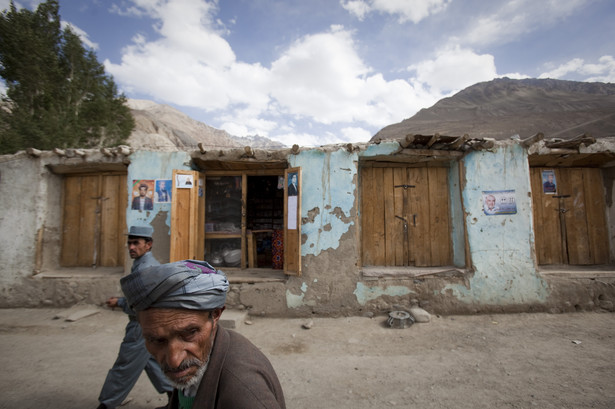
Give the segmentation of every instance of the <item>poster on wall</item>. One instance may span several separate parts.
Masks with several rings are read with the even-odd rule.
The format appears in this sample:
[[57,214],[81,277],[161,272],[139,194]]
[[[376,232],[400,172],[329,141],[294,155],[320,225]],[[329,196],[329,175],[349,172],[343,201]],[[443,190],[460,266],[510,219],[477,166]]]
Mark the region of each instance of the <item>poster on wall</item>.
[[155,182],[155,196],[154,194],[155,203],[170,203],[171,201],[172,190],[171,186],[171,179],[157,179]]
[[177,174],[176,177],[176,187],[179,188],[190,188],[194,187],[194,182],[193,175],[181,174]]
[[557,185],[554,170],[543,170],[542,175],[543,193],[548,194],[555,194],[557,190]]
[[298,172],[293,172],[288,174],[287,199],[288,204],[287,217],[287,229],[292,230],[297,230],[297,221],[298,205],[297,201],[298,197]]
[[155,180],[140,180],[134,179],[132,182],[132,201],[131,210],[153,210],[153,201]]
[[516,214],[517,212],[515,194],[515,190],[501,190],[497,191],[482,191],[483,208],[485,215],[499,215]]

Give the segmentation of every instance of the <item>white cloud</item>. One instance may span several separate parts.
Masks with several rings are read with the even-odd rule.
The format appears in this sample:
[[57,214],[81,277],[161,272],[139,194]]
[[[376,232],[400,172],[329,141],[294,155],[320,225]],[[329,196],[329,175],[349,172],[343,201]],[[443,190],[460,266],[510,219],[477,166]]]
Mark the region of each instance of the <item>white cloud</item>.
[[[124,91],[150,95],[161,102],[200,108],[215,116],[217,123],[211,123],[239,136],[257,134],[270,137],[283,131],[291,120],[310,121],[318,124],[355,126],[361,123],[369,127],[381,127],[400,120],[421,107],[411,85],[402,80],[385,81],[381,74],[373,74],[357,53],[352,33],[340,26],[333,26],[326,32],[307,35],[295,41],[268,68],[256,63],[251,64],[238,61],[230,45],[213,26],[213,7],[192,7],[195,0],[175,0],[156,3],[157,9],[148,3],[147,13],[160,19],[158,30],[162,37],[149,41],[144,36],[136,36],[130,45],[123,49],[121,62],[117,64],[105,60],[105,67]],[[291,125],[284,136],[293,139],[312,140],[313,136],[298,132]]]
[[473,45],[480,45],[501,44],[511,42],[526,34],[555,24],[567,17],[574,14],[574,12],[587,5],[592,0],[569,0],[547,1],[523,0],[514,0],[501,3],[500,7],[491,14],[480,16],[475,19],[470,20],[471,28],[462,36],[464,44]]
[[549,78],[558,79],[572,74],[581,77],[583,81],[596,82],[615,82],[615,59],[609,55],[601,56],[597,63],[586,63],[582,58],[575,58],[549,71],[542,73],[538,78]]
[[364,128],[356,127],[346,127],[341,129],[342,140],[348,142],[364,142],[368,141],[372,137],[372,133]]
[[478,54],[471,50],[462,48],[458,46],[453,46],[438,51],[434,59],[422,61],[407,68],[416,73],[413,82],[429,89],[436,100],[479,82],[490,80],[498,76],[493,56],[488,54]]
[[90,40],[89,35],[85,31],[73,24],[62,21],[61,24],[62,29],[69,26],[73,33],[77,35],[84,44],[89,48],[93,50],[97,50],[100,46],[98,44]]
[[339,0],[342,7],[362,21],[368,13],[373,12],[384,13],[397,16],[400,24],[409,21],[417,23],[431,15],[444,11],[452,0],[414,0],[410,1],[406,0]]

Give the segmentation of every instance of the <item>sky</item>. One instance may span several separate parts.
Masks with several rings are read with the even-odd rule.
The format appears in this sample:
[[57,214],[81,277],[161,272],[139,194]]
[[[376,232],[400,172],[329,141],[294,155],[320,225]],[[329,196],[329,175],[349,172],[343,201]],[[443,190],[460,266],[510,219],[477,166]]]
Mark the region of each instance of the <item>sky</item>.
[[[310,146],[367,141],[384,126],[399,122],[473,84],[498,78],[549,78],[579,81],[615,82],[615,0],[181,0],[59,0],[62,23],[70,25],[114,79],[120,91],[128,98],[149,100],[174,107],[197,120],[237,136],[259,135],[290,145]],[[38,0],[15,0],[16,7],[36,8]],[[0,10],[8,8],[10,0],[0,0]]]

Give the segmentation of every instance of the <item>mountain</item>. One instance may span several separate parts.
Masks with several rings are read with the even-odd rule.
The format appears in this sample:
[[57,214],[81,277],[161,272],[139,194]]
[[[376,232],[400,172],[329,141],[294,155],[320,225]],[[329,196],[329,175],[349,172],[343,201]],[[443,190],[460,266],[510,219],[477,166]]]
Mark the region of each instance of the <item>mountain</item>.
[[174,150],[179,149],[198,149],[199,144],[207,150],[249,146],[253,148],[274,149],[284,148],[284,145],[261,136],[238,137],[231,135],[225,131],[214,128],[191,118],[178,110],[167,105],[158,104],[152,101],[144,100],[128,99],[127,104],[131,111],[135,120],[135,128],[126,143],[134,149]]
[[592,83],[545,79],[530,79],[514,80],[507,77],[473,85],[448,98],[444,98],[428,109],[423,109],[412,117],[399,123],[387,126],[374,135],[371,140],[404,138],[407,134],[460,136],[466,134],[475,138],[507,139],[514,135],[519,135],[522,139],[542,132],[545,138],[557,138],[566,139],[586,133],[598,138],[610,136],[615,136],[615,83]]

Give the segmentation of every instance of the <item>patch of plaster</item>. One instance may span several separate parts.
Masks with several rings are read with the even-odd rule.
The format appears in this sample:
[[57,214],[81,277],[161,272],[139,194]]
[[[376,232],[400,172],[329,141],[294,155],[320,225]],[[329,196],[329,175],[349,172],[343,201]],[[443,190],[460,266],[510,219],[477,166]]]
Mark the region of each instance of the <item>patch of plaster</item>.
[[382,296],[402,296],[407,295],[414,292],[408,288],[404,286],[389,286],[385,288],[379,286],[369,287],[360,282],[357,283],[355,291],[352,293],[356,296],[357,302],[361,305],[365,305],[369,301],[376,299]]
[[299,308],[304,305],[303,301],[308,288],[306,283],[304,281],[301,286],[301,294],[297,295],[290,292],[290,290],[286,290],[286,297],[287,305],[288,309]]

